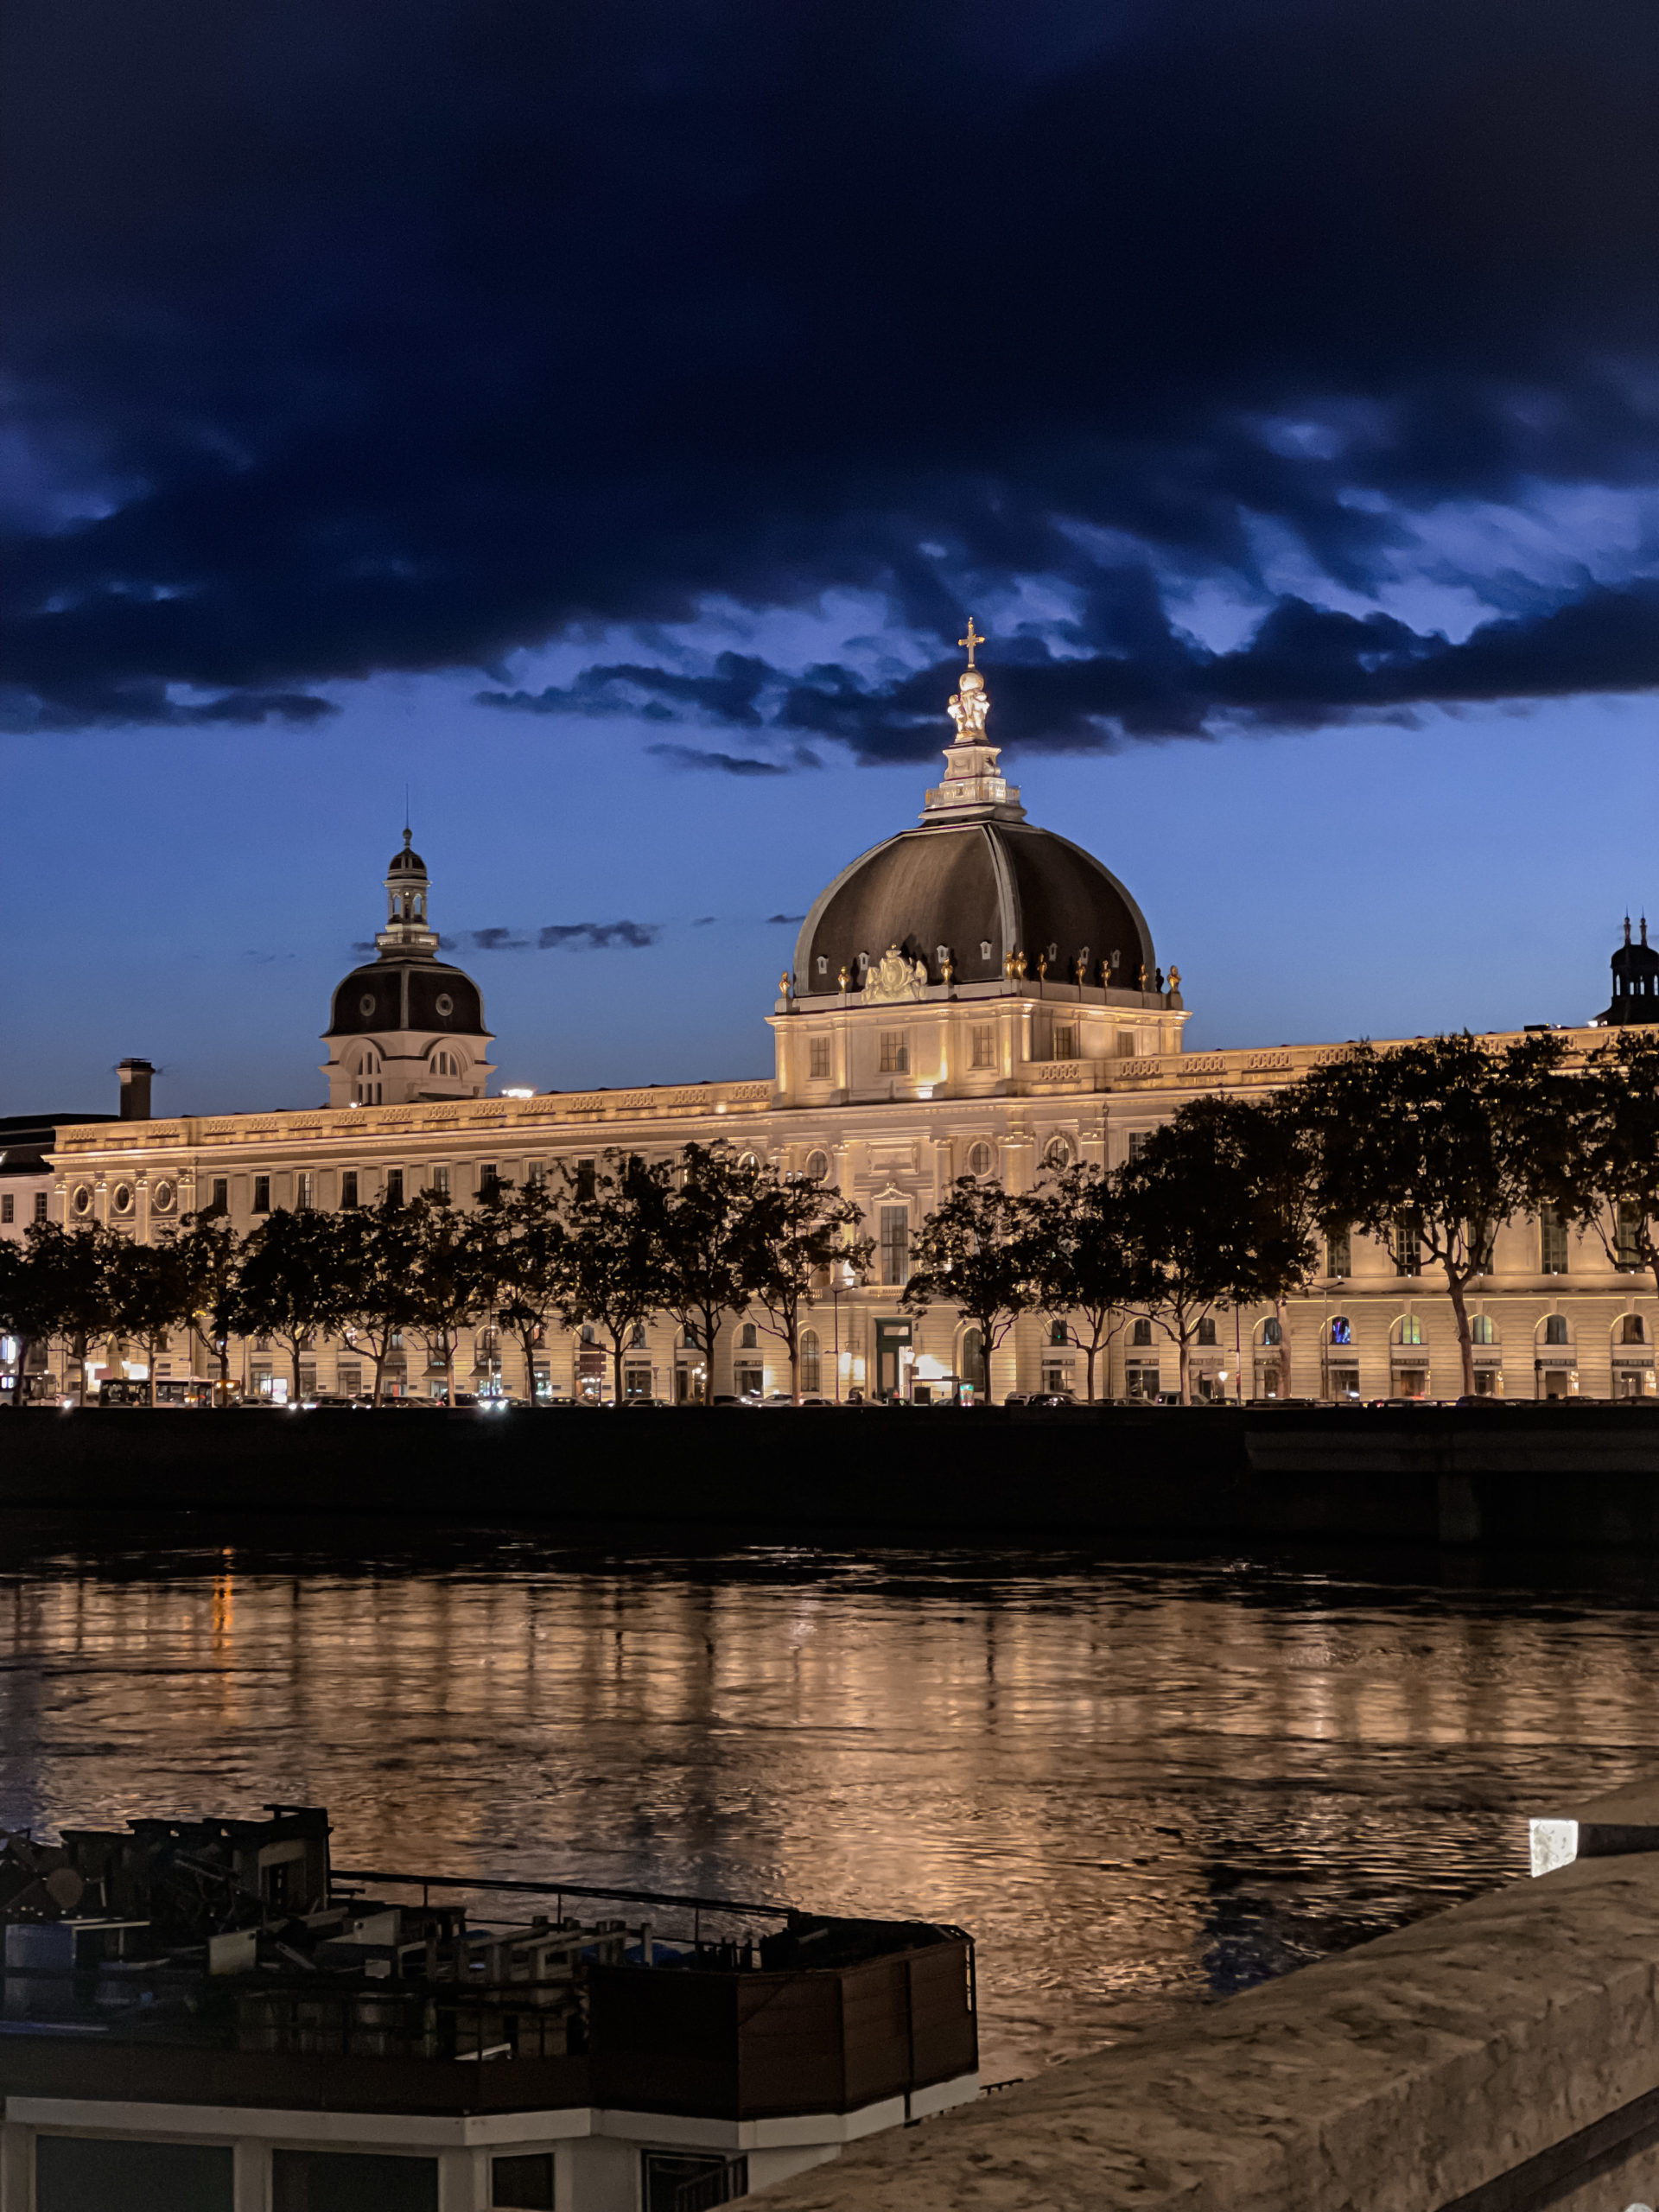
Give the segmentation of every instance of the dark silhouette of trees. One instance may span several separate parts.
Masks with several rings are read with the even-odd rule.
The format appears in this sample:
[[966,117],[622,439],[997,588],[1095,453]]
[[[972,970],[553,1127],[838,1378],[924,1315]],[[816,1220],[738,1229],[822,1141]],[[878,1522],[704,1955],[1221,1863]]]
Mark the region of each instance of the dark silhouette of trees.
[[912,1248],[911,1272],[900,1301],[914,1313],[938,1303],[952,1304],[979,1329],[986,1365],[987,1403],[991,1402],[990,1364],[993,1353],[1020,1315],[1035,1306],[1039,1296],[1029,1243],[1029,1209],[997,1184],[965,1177],[956,1179],[946,1199],[920,1225]]

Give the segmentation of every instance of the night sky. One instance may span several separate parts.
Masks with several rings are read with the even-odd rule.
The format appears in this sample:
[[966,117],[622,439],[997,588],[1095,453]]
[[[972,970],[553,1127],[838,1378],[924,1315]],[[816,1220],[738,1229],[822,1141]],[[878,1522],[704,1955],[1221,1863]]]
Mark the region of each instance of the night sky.
[[987,632],[993,731],[1033,818],[1096,850],[1135,893],[1209,1046],[1581,1020],[1603,1005],[1621,914],[1659,903],[1652,692],[1659,682],[1659,17],[1650,0],[9,0],[0,28],[0,524],[6,539],[0,658],[0,915],[6,974],[0,1111],[108,1108],[124,1053],[158,1061],[158,1111],[315,1103],[329,989],[378,925],[407,792],[440,927],[483,986],[503,1084],[635,1083],[765,1072],[765,1014],[810,899],[852,855],[912,820],[936,767],[967,613]]

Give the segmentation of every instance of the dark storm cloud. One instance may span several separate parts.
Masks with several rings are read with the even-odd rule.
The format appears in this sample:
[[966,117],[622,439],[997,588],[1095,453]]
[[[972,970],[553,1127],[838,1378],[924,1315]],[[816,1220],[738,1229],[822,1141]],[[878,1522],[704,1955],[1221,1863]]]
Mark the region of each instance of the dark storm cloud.
[[589,922],[543,926],[537,934],[538,949],[601,950],[621,948],[640,949],[657,944],[662,933],[660,925],[643,925],[628,919],[606,924]]
[[715,751],[708,751],[683,745],[658,742],[646,747],[646,752],[676,767],[693,771],[706,771],[744,778],[766,778],[787,774],[788,768],[778,762]]
[[[302,720],[327,710],[308,687],[392,669],[484,667],[550,637],[683,622],[706,598],[810,609],[837,585],[880,594],[898,623],[949,641],[987,583],[1050,575],[1077,598],[1068,635],[999,643],[1001,727],[1060,745],[1175,731],[1224,713],[1319,720],[1385,706],[1653,683],[1641,594],[1535,593],[1462,646],[1282,603],[1241,652],[1210,657],[1148,613],[1130,645],[1095,541],[1154,548],[1161,569],[1262,580],[1261,524],[1290,531],[1332,578],[1363,594],[1402,554],[1401,508],[1530,497],[1541,484],[1644,485],[1659,462],[1659,10],[1630,0],[1163,0],[1163,5],[866,0],[524,7],[520,0],[404,0],[396,10],[314,0],[12,0],[0,94],[1,270],[11,411],[0,670],[11,726]],[[867,758],[920,749],[921,679],[879,683],[853,665],[788,681],[733,653],[704,674],[607,659],[561,689],[493,696],[500,707],[783,729],[851,742]],[[681,765],[766,775],[778,764],[684,747]]]

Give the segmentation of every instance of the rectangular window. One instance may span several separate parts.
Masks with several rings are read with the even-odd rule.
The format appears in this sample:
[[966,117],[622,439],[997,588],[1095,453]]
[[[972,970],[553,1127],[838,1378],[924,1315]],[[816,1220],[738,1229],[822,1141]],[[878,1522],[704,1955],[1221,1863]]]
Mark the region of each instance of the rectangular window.
[[268,1214],[270,1211],[270,1177],[267,1174],[257,1174],[252,1179],[252,1211],[257,1214]]
[[831,1040],[827,1037],[814,1037],[809,1042],[810,1065],[809,1071],[810,1078],[819,1080],[829,1079],[831,1073]]
[[359,1204],[358,1171],[346,1170],[341,1173],[340,1205],[343,1209],[356,1209]]
[[276,2148],[271,2154],[271,2212],[438,2212],[438,2163],[436,2158]]
[[1128,1137],[1128,1159],[1132,1163],[1139,1160],[1143,1153],[1147,1139],[1147,1132],[1133,1132]]
[[1616,1265],[1621,1271],[1640,1271],[1643,1268],[1638,1236],[1641,1222],[1640,1209],[1632,1202],[1619,1202],[1616,1216]]
[[1347,1228],[1333,1232],[1328,1236],[1326,1245],[1326,1271],[1329,1275],[1345,1279],[1352,1274],[1351,1233]]
[[904,1205],[890,1205],[880,1208],[880,1226],[882,1284],[891,1286],[904,1285],[909,1275],[909,1209]]
[[908,1072],[908,1054],[905,1032],[880,1032],[880,1071],[892,1073]]
[[1415,1214],[1406,1212],[1396,1217],[1391,1242],[1396,1276],[1403,1278],[1415,1278],[1421,1274],[1421,1227]]
[[510,2212],[554,2212],[554,2154],[550,2152],[497,2156],[492,2161],[491,2204],[495,2208],[510,2208]]
[[401,1168],[391,1168],[386,1171],[385,1180],[385,1195],[387,1202],[391,1205],[401,1206],[404,1201],[404,1171]]
[[298,1210],[308,1210],[313,1206],[314,1177],[310,1171],[300,1171],[296,1175],[296,1205]]
[[532,1160],[526,1164],[525,1175],[527,1185],[531,1188],[539,1189],[544,1187],[546,1181],[546,1166],[543,1161]]
[[341,1363],[336,1369],[336,1392],[349,1398],[359,1395],[362,1389],[362,1368],[358,1365]]
[[989,1069],[995,1065],[995,1031],[994,1024],[975,1024],[971,1031],[971,1066],[976,1069]]
[[499,1186],[499,1179],[497,1163],[480,1163],[479,1170],[479,1192],[480,1198],[487,1198],[496,1193]]
[[229,1214],[229,1182],[227,1178],[214,1178],[211,1185],[211,1211],[220,1215]]
[[594,1198],[596,1192],[596,1163],[593,1158],[579,1159],[575,1165],[576,1184],[576,1196],[579,1202],[590,1202]]
[[38,1222],[45,1222],[48,1217],[48,1200],[47,1192],[41,1192],[35,1194],[33,1213],[34,1219]]
[[1077,1056],[1076,1027],[1072,1025],[1056,1025],[1053,1033],[1052,1057],[1056,1061],[1073,1061]]
[[11,1224],[15,1217],[15,1199],[12,1194],[8,1193],[0,1198],[0,1223]]
[[451,1172],[448,1165],[439,1165],[433,1168],[432,1188],[435,1195],[441,1198],[448,1198],[451,1194]]
[[686,2152],[645,2151],[642,2154],[641,2212],[679,2212],[680,2204],[691,2196],[693,2184],[702,2183],[707,2192],[698,2190],[699,2198],[711,2205],[747,2195],[747,2158],[741,2157],[728,2161],[723,2155]]
[[233,2199],[233,2152],[229,2145],[175,2144],[111,2138],[41,2134],[35,2142],[35,2202],[38,2212],[86,2212],[86,2207],[189,2207],[192,2212],[232,2212]]
[[1554,1207],[1545,1205],[1540,1212],[1540,1271],[1548,1274],[1562,1274],[1567,1272],[1567,1239],[1566,1228]]

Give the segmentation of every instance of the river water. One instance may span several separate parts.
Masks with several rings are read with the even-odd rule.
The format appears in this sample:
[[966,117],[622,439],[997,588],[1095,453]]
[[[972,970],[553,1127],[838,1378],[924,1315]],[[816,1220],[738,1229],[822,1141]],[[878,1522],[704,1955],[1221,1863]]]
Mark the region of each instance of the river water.
[[1014,2076],[1462,1898],[1524,1871],[1526,1814],[1659,1767],[1659,1571],[1607,1569],[1600,1586],[1522,1587],[1486,1569],[1481,1587],[1294,1562],[1128,1564],[1084,1555],[739,1548],[701,1556],[632,1545],[610,1553],[483,1532],[406,1554],[273,1541],[171,1543],[28,1523],[0,1524],[0,1826],[107,1825],[141,1814],[253,1814],[271,1799],[328,1804],[339,1864],[690,1890],[962,1923],[977,1936],[985,2077]]

